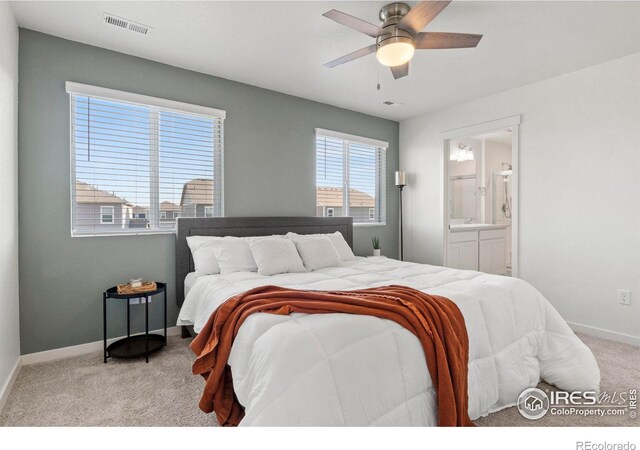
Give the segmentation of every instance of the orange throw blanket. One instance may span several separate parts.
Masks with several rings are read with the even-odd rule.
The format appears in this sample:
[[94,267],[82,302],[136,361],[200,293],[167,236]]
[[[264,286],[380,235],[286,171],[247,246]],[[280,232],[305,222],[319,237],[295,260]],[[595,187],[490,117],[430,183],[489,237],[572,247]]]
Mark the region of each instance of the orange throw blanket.
[[244,410],[235,397],[230,367],[227,364],[234,338],[243,322],[253,313],[266,313],[287,315],[293,312],[306,313],[344,313],[369,315],[394,321],[412,332],[421,342],[433,384],[437,391],[439,426],[474,426],[468,415],[467,373],[468,369],[468,338],[463,316],[455,304],[447,298],[430,295],[414,289],[402,286],[390,286],[352,291],[302,291],[273,286],[262,286],[231,298],[215,310],[205,326],[191,344],[191,348],[198,357],[193,365],[193,373],[203,375],[206,380],[204,392],[199,404],[200,408],[207,413],[215,411],[220,425],[238,425],[244,415]]

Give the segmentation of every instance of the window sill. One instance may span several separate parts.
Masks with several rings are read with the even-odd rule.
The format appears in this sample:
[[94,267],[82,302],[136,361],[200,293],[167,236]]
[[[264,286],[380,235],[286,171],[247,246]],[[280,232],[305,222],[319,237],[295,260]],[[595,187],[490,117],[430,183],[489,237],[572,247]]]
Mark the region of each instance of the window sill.
[[356,227],[372,227],[385,226],[387,225],[386,222],[377,222],[373,223],[353,223],[353,226]]
[[108,237],[131,236],[137,236],[160,235],[175,235],[176,231],[174,230],[159,230],[157,231],[135,232],[109,233],[79,233],[71,232],[71,237],[75,238],[100,237]]
[[[137,236],[160,235],[174,235],[176,232],[176,230],[160,230],[156,231],[134,232],[108,233],[79,233],[71,232],[71,237],[77,238],[98,237],[130,236]],[[372,227],[380,227],[388,225],[386,222],[377,222],[375,223],[353,223],[354,228],[363,227],[363,228]]]

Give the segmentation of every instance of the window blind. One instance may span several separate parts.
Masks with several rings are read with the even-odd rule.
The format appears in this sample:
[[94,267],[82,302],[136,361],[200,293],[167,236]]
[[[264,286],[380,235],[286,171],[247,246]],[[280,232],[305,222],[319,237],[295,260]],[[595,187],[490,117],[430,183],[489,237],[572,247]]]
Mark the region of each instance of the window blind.
[[71,191],[72,235],[133,234],[173,231],[178,217],[209,217],[223,215],[223,111],[147,97],[88,86],[71,84],[67,86],[71,99]]
[[386,150],[388,146],[386,142],[318,129],[316,133],[316,215],[323,217],[352,216],[355,223],[383,224],[386,220]]

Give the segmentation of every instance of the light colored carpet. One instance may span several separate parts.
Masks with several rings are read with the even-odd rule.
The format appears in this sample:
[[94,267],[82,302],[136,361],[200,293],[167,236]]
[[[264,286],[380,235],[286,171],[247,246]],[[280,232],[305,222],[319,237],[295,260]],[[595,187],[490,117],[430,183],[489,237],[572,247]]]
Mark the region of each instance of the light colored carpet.
[[[201,413],[197,405],[204,383],[202,378],[191,374],[192,354],[188,348],[189,341],[170,336],[167,348],[149,358],[149,364],[145,364],[143,359],[129,360],[112,359],[103,365],[101,352],[62,360],[23,367],[0,417],[0,426],[216,426],[215,416]],[[595,354],[602,372],[602,390],[611,391],[639,387],[640,348],[584,336],[580,336]],[[624,417],[586,418],[546,416],[537,422],[523,419],[515,408],[509,408],[478,420],[479,426],[613,426],[640,425],[638,421]]]
[[217,425],[215,416],[204,414],[197,406],[204,384],[203,378],[191,374],[193,354],[188,348],[189,340],[170,335],[166,348],[150,356],[148,365],[143,359],[109,359],[107,364],[102,363],[102,352],[89,354],[51,362],[31,365],[22,368],[6,404],[0,416],[0,425],[7,426],[194,426]]

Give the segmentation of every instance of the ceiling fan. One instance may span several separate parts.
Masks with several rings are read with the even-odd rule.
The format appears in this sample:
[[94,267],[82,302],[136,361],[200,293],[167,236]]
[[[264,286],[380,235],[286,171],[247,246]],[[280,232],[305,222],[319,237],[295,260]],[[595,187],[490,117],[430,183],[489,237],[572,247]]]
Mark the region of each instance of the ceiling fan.
[[446,1],[422,1],[413,8],[404,3],[392,3],[385,6],[379,11],[379,17],[382,23],[378,26],[345,13],[332,9],[322,15],[346,26],[376,39],[376,43],[348,54],[324,65],[331,68],[351,61],[375,52],[379,62],[385,66],[389,66],[395,79],[401,78],[409,74],[409,63],[416,49],[438,49],[469,48],[477,46],[482,36],[478,34],[451,33],[445,32],[420,32],[427,25],[450,4],[451,0]]

